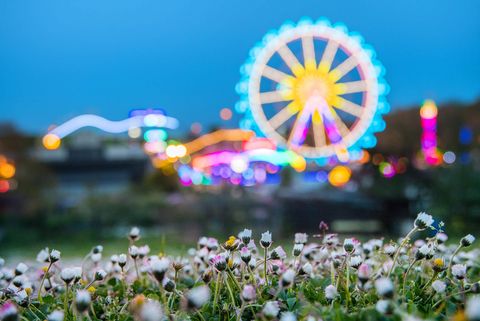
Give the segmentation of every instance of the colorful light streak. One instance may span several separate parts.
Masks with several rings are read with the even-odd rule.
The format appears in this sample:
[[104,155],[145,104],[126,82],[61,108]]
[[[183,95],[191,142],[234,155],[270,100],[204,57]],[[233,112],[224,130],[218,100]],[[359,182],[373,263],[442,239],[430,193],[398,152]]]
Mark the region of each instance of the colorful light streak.
[[118,133],[127,132],[133,128],[146,127],[161,127],[171,129],[176,129],[178,126],[178,120],[160,113],[154,110],[153,113],[149,113],[147,109],[143,114],[137,115],[136,114],[126,119],[118,121],[114,121],[108,120],[100,116],[92,114],[86,114],[75,117],[56,127],[49,131],[47,135],[44,136],[43,141],[45,148],[50,149],[57,149],[60,145],[61,139],[82,128],[87,127],[93,127],[109,133]]

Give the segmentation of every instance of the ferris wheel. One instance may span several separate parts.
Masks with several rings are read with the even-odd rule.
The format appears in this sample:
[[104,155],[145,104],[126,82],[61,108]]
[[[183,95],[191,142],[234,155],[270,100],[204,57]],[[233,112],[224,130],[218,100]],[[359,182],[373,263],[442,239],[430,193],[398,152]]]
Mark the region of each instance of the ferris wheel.
[[384,97],[388,90],[388,86],[383,79],[384,70],[380,63],[375,60],[375,53],[358,34],[349,33],[343,25],[332,25],[326,20],[321,20],[315,23],[309,20],[302,20],[298,24],[286,23],[277,31],[269,32],[258,45],[251,50],[249,60],[241,67],[242,79],[237,85],[236,90],[242,96],[236,107],[236,111],[246,113],[240,127],[251,129],[255,129],[281,147],[292,150],[308,159],[320,159],[335,156],[342,161],[348,161],[353,151],[359,151],[363,148],[372,147],[377,143],[373,133],[384,130],[385,124],[381,115],[389,111],[389,106]]

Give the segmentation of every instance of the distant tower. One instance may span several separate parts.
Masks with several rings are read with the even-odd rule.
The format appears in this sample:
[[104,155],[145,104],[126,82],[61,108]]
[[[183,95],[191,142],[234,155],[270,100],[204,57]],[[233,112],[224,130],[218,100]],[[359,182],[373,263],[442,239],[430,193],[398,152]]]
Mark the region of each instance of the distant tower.
[[424,160],[428,165],[433,166],[439,166],[442,162],[442,153],[438,150],[437,145],[437,121],[438,109],[433,100],[426,100],[423,105],[420,109],[420,113],[422,130],[421,141],[421,147],[423,155]]

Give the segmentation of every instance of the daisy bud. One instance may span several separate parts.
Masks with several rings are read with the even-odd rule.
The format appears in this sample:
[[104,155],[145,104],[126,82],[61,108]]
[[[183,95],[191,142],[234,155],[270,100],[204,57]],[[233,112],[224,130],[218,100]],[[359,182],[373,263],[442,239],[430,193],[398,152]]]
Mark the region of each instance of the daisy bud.
[[96,270],[95,276],[95,280],[100,281],[104,280],[106,278],[107,274],[107,272],[105,270],[101,269],[97,271]]
[[242,241],[244,245],[248,245],[251,239],[252,235],[252,231],[249,229],[245,229],[241,232],[240,232],[238,236]]
[[219,245],[218,246],[218,241],[214,238],[208,238],[207,243],[207,247],[210,251],[214,251],[217,250]]
[[0,320],[11,321],[16,321],[19,319],[19,315],[17,307],[12,302],[8,301],[7,300],[0,308]]
[[295,236],[295,243],[297,243],[305,245],[307,242],[308,237],[306,233],[296,233]]
[[224,256],[222,255],[215,255],[210,261],[211,264],[219,271],[223,271],[226,269],[227,265],[227,263]]
[[463,247],[467,247],[471,245],[472,245],[475,240],[475,237],[473,235],[469,234],[462,238],[460,242]]
[[103,247],[102,245],[99,245],[95,246],[92,250],[92,254],[102,253],[103,251]]
[[446,286],[445,282],[444,282],[440,280],[435,280],[431,285],[435,292],[440,294],[445,292]]
[[278,301],[267,301],[264,306],[262,310],[263,313],[265,317],[269,318],[267,319],[272,319],[277,317],[280,310]]
[[323,221],[321,221],[319,225],[319,230],[323,233],[324,233],[329,230],[329,228],[328,224]]
[[464,279],[466,275],[466,266],[462,264],[456,264],[452,266],[451,271],[453,276],[460,280]]
[[395,246],[391,244],[386,244],[383,249],[384,253],[389,256],[393,257],[394,254],[396,250],[396,246]]
[[161,304],[157,301],[149,299],[148,298],[141,306],[139,317],[140,321],[160,321],[165,319],[163,310]]
[[127,262],[127,256],[124,254],[120,254],[118,257],[118,262],[119,266],[123,269],[124,265],[125,266]]
[[248,263],[249,268],[252,270],[254,270],[256,268],[256,264],[257,264],[256,260],[253,256],[250,261]]
[[330,246],[334,246],[338,244],[339,241],[338,238],[337,234],[327,234],[324,239],[323,241],[326,245]]
[[301,267],[300,272],[302,274],[311,275],[313,271],[313,268],[311,263],[308,262],[306,263]]
[[211,268],[207,268],[209,269],[206,269],[202,275],[202,278],[203,282],[208,283],[211,281],[213,274],[213,270]]
[[63,321],[64,319],[64,312],[60,310],[56,310],[54,311],[48,315],[47,320],[50,321]]
[[472,293],[476,293],[476,294],[480,293],[480,281],[476,281],[478,282],[473,283],[470,288],[470,290]]
[[352,256],[350,259],[350,266],[356,269],[361,265],[363,260],[362,260],[361,256]]
[[100,261],[102,257],[102,256],[101,252],[98,252],[93,254],[92,253],[91,258],[94,263],[96,263],[100,262]]
[[419,248],[416,252],[415,254],[415,258],[416,260],[420,260],[424,259],[427,255],[431,249],[425,244]]
[[28,293],[25,291],[27,290],[21,290],[16,293],[14,299],[17,304],[23,307],[24,307],[28,306],[29,300]]
[[470,298],[469,298],[466,305],[465,313],[469,321],[480,321],[480,296],[474,296]]
[[128,236],[131,241],[134,242],[138,240],[139,240],[140,236],[140,231],[138,227],[133,227],[130,231]]
[[293,282],[295,278],[295,271],[291,269],[289,269],[283,273],[281,277],[282,286],[287,286],[293,283]]
[[293,248],[293,255],[296,257],[298,257],[301,253],[304,247],[304,244],[300,243],[296,243]]
[[249,285],[245,285],[242,291],[242,297],[244,301],[249,302],[253,301],[256,297],[256,293],[255,288],[251,285],[247,284]]
[[208,238],[204,236],[202,236],[202,238],[201,236],[197,242],[198,247],[200,248],[205,247],[207,246]]
[[348,238],[344,240],[344,245],[343,243],[344,250],[348,253],[352,253],[354,251],[355,247],[354,240],[350,238]]
[[207,303],[210,298],[211,291],[210,290],[208,286],[199,286],[190,290],[186,295],[188,306],[192,308],[200,309],[203,305]]
[[135,260],[138,256],[138,247],[134,245],[133,245],[129,247],[129,254],[132,258],[133,259]]
[[247,265],[250,260],[252,256],[250,251],[245,245],[240,251],[240,256],[243,262],[245,262]]
[[276,248],[272,250],[270,254],[270,258],[274,260],[282,259],[286,258],[286,253],[281,246],[277,246]]
[[28,266],[22,262],[18,264],[15,269],[15,275],[21,275],[25,273],[28,269]]
[[163,288],[168,292],[172,292],[175,288],[175,284],[174,281],[173,281],[167,277],[165,277],[162,283]]
[[432,223],[433,225],[434,220],[432,216],[424,212],[420,212],[414,222],[414,226],[419,230],[424,230],[427,228],[431,227]]
[[13,285],[14,285],[19,288],[22,288],[24,283],[27,281],[24,275],[18,275],[20,276],[16,276],[12,281]]
[[118,255],[112,255],[110,258],[111,263],[114,264],[118,263],[119,258]]
[[375,281],[375,287],[377,292],[380,297],[387,298],[392,298],[394,293],[394,287],[392,281],[388,278],[384,277]]
[[394,306],[390,300],[379,300],[376,304],[376,306],[375,307],[378,312],[385,315],[391,315],[394,311]]
[[325,298],[330,301],[335,299],[338,295],[338,292],[335,286],[332,285],[328,285],[325,289]]
[[54,263],[60,260],[61,254],[61,252],[57,250],[54,249],[50,252],[49,257],[49,262]]
[[148,256],[149,252],[150,254],[150,249],[148,245],[145,245],[138,248],[138,254],[140,259],[142,259],[147,256]]
[[297,321],[297,319],[294,313],[289,311],[286,311],[281,313],[280,321]]
[[80,267],[73,267],[72,269],[74,276],[74,281],[75,283],[79,281],[82,277],[82,268]]
[[163,280],[168,269],[170,265],[170,261],[166,258],[160,258],[162,259],[155,258],[151,263],[151,267],[152,273],[156,279],[161,284]]
[[362,284],[366,283],[369,279],[371,276],[372,272],[372,268],[368,264],[364,263],[362,263],[358,268],[357,272],[358,278]]
[[88,310],[89,307],[91,302],[91,298],[90,293],[86,290],[78,290],[76,294],[75,301],[75,305],[77,309],[78,312],[83,313]]
[[263,233],[262,234],[260,242],[263,248],[267,249],[271,246],[272,242],[272,234],[268,231]]
[[49,250],[50,249],[46,248],[44,249],[43,249],[37,254],[36,261],[41,263],[48,262],[49,258]]
[[63,281],[68,285],[69,284],[73,281],[75,277],[75,273],[73,269],[71,268],[65,268],[63,269],[62,270],[60,276]]

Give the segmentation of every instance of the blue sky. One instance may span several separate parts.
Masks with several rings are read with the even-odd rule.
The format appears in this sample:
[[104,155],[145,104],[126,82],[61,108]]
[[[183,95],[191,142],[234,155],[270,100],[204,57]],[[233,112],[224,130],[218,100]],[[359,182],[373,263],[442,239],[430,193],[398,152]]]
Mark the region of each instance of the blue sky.
[[[303,16],[315,18],[325,16],[333,22],[343,22],[353,31],[358,31],[375,49],[387,72],[386,78],[392,89],[388,100],[395,108],[418,103],[428,97],[440,102],[456,100],[469,102],[480,97],[480,1],[414,0],[391,1],[379,0],[332,1],[318,0],[194,0],[188,1],[134,0],[58,0],[0,1],[0,121],[11,121],[29,132],[44,132],[52,122],[58,124],[80,113],[95,113],[114,120],[124,119],[131,108],[161,107],[180,120],[183,128],[187,128],[197,120],[205,125],[220,123],[218,112],[222,107],[233,107],[238,98],[233,88],[239,78],[239,68],[246,58],[249,50],[268,30],[279,27],[287,18],[296,21]],[[236,118],[227,125],[235,127]]]

